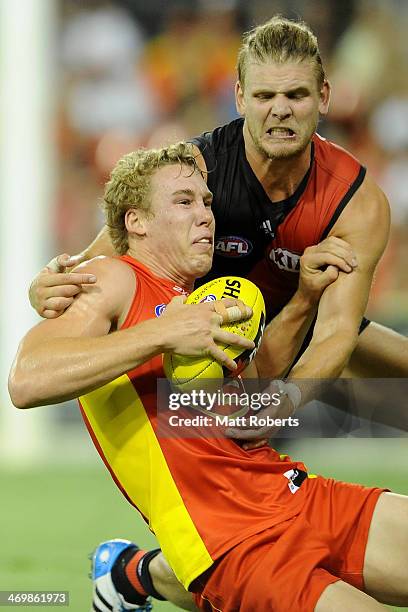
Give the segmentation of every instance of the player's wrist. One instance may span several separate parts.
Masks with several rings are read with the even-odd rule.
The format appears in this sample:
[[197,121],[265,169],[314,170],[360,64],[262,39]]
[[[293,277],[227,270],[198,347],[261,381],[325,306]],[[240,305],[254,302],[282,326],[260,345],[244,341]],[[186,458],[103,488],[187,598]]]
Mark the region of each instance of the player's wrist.
[[300,405],[302,400],[302,396],[301,392],[299,388],[295,383],[289,382],[289,383],[279,379],[278,379],[273,382],[278,389],[279,395],[283,398],[288,398],[293,407],[292,416]]
[[142,339],[136,343],[139,348],[142,346],[146,347],[151,357],[168,352],[174,352],[173,345],[170,340],[168,330],[159,319],[148,319],[139,323],[138,325],[131,327],[126,331],[131,334],[133,333],[137,339]]
[[178,335],[174,333],[172,325],[168,324],[165,318],[160,317],[153,321],[155,325],[154,326],[154,343],[161,353],[172,353],[176,352]]
[[301,314],[309,313],[312,310],[316,309],[319,302],[320,296],[321,294],[315,291],[309,289],[304,286],[300,283],[298,288],[292,299],[293,303],[296,307],[298,312]]
[[31,283],[28,292],[29,301],[32,308],[38,312],[39,311],[36,297],[36,279],[34,279]]

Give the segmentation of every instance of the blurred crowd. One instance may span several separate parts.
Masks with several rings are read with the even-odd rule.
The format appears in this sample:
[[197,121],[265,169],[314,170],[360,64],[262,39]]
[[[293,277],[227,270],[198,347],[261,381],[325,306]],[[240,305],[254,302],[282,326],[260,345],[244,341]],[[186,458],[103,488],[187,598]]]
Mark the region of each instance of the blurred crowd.
[[334,90],[329,118],[320,125],[319,132],[351,151],[367,166],[387,195],[392,206],[393,226],[390,242],[377,273],[369,308],[371,317],[408,332],[408,278],[405,267],[408,256],[408,71],[404,68],[408,63],[408,3],[404,0],[253,0],[115,0],[60,0],[58,50],[59,72],[56,131],[59,160],[59,179],[54,223],[57,252],[77,253],[93,239],[102,225],[102,217],[96,204],[102,194],[103,184],[111,168],[121,155],[140,146],[157,146],[209,130],[237,117],[234,102],[235,62],[242,32],[278,13],[288,17],[304,19],[318,36],[324,64]]

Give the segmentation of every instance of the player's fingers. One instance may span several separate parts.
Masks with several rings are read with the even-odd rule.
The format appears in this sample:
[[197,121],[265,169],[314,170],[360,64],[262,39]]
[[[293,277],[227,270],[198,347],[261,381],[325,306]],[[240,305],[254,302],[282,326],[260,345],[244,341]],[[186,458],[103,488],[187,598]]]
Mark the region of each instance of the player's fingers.
[[[246,307],[242,302],[243,308],[238,305],[227,308],[227,315],[228,319],[227,322],[231,323],[243,320],[249,318],[252,314],[252,310],[248,307]],[[248,316],[248,312],[251,312],[251,315]]]
[[63,311],[58,311],[47,309],[42,312],[42,317],[49,319],[53,319],[58,318],[62,313],[63,315]]
[[332,265],[336,265],[341,269],[346,272],[351,272],[353,268],[345,260],[338,256],[328,252],[320,252],[304,256],[302,263],[305,268],[313,270],[320,270],[323,266]]
[[213,334],[214,341],[221,343],[234,346],[241,347],[248,349],[252,349],[256,346],[253,341],[246,338],[230,332],[225,331],[221,329],[217,329]]
[[325,264],[328,265],[335,266],[341,270],[347,273],[351,272],[353,269],[353,267],[348,261],[341,257],[330,253],[326,253],[325,256]]
[[223,323],[228,321],[227,307],[225,305],[222,301],[216,301],[212,303],[212,304],[214,312],[221,318],[220,321],[220,325],[224,324]]
[[58,266],[62,269],[63,269],[68,266],[71,257],[69,254],[65,253],[56,257],[56,262]]
[[237,306],[233,306],[229,308],[227,308],[227,322],[231,323],[232,322],[236,322],[241,320],[243,315],[239,307]]
[[44,305],[46,310],[63,311],[70,306],[73,302],[75,298],[53,297],[54,298],[49,298],[45,301]]
[[73,285],[94,284],[97,279],[95,275],[91,274],[67,273],[50,273],[44,277],[42,281],[43,285],[49,287],[67,285]]
[[326,260],[325,254],[320,251],[318,252],[316,251],[312,253],[309,252],[304,254],[301,258],[301,264],[308,269],[312,269],[317,270],[321,268],[325,264]]
[[345,249],[341,247],[335,246],[334,248],[330,248],[325,250],[326,253],[336,256],[342,259],[353,268],[357,266],[357,260],[354,252],[351,248]]
[[251,442],[245,443],[242,444],[242,448],[245,450],[253,450],[258,448],[263,447],[268,445],[268,440],[267,438],[263,438],[259,440],[255,440]]
[[237,300],[237,305],[241,312],[241,315],[246,318],[250,318],[251,317],[253,313],[252,308],[251,308],[245,304],[242,300],[238,299]]
[[326,270],[321,273],[320,280],[325,284],[329,284],[333,282],[338,278],[339,274],[339,270],[337,267],[333,266],[328,266]]
[[208,350],[208,354],[219,363],[224,366],[233,371],[237,369],[237,364],[221,349],[214,343]]
[[80,255],[76,255],[72,256],[66,255],[64,260],[65,262],[65,267],[72,268],[73,268],[86,261],[90,258],[83,254],[78,254]]
[[234,298],[223,298],[215,303],[220,303],[224,305],[227,309],[231,307],[237,306],[240,310],[242,314],[241,318],[245,318],[246,319],[251,317],[253,313],[252,309],[243,302],[242,300]]
[[173,297],[169,303],[166,307],[167,312],[171,311],[174,307],[185,303],[187,296],[183,295],[178,295],[174,297]]
[[246,306],[241,300],[239,305],[238,303],[227,305],[221,301],[213,302],[213,309],[222,319],[221,325],[246,319],[252,316],[252,309]]
[[218,316],[220,321],[219,325],[222,325],[242,320],[243,316],[241,309],[237,306],[231,306],[227,308],[223,305],[219,303],[215,303],[215,311]]
[[222,315],[217,313],[218,312],[213,312],[211,318],[211,322],[215,329],[216,328],[220,328],[224,323],[223,317]]
[[48,263],[46,267],[50,272],[59,273],[64,272],[70,259],[70,255],[66,253],[59,255],[55,257]]
[[336,237],[331,237],[326,239],[317,245],[315,248],[323,252],[328,252],[343,258],[348,263],[354,267],[357,265],[357,261],[356,256],[353,249],[348,243],[343,240]]
[[343,257],[327,252],[316,254],[315,255],[306,257],[302,263],[305,268],[316,270],[320,270],[323,266],[332,265],[336,266],[343,271],[347,273],[351,272],[355,268],[350,264],[351,258],[349,261]]
[[43,293],[46,295],[46,299],[58,297],[62,297],[69,298],[74,296],[81,292],[81,285],[76,285],[72,285],[52,286],[47,288]]
[[246,425],[242,427],[236,426],[226,428],[225,435],[230,438],[235,438],[246,441],[248,444],[254,440],[257,441],[264,439],[269,439],[277,434],[281,428],[281,427],[270,424],[266,424],[261,426],[257,423],[252,426]]
[[242,429],[236,427],[234,428],[227,428],[225,431],[226,436],[230,438],[249,440],[259,439],[261,437],[269,437],[278,429],[270,426],[265,426],[252,429],[248,428]]

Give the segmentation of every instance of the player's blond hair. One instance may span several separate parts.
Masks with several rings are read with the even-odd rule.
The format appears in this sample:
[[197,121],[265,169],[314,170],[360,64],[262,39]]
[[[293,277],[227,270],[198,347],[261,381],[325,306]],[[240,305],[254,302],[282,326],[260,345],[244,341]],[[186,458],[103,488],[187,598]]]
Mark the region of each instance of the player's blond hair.
[[319,90],[326,78],[321,58],[317,39],[306,23],[299,21],[295,21],[276,15],[265,23],[256,27],[244,34],[243,39],[238,55],[237,67],[240,84],[244,89],[246,73],[249,61],[262,62],[273,61],[279,63],[285,63],[291,61],[300,61],[309,60],[313,61]]
[[106,184],[102,205],[110,237],[117,252],[122,255],[128,251],[128,235],[125,224],[125,216],[127,211],[132,208],[139,209],[148,214],[150,209],[150,195],[151,177],[159,168],[169,165],[186,165],[192,167],[192,173],[198,169],[192,145],[183,141],[160,149],[140,149],[125,155],[117,163],[110,175],[110,179]]

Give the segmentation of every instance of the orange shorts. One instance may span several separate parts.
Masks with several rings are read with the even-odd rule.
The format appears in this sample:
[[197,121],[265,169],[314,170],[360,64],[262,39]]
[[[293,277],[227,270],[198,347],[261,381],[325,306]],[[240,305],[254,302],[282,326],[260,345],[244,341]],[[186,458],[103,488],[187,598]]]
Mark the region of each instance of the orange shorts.
[[295,517],[250,537],[229,551],[192,584],[191,589],[195,594],[196,605],[207,612],[313,612],[320,595],[328,585],[340,579],[360,589],[364,590],[363,575],[364,557],[370,523],[378,497],[384,490],[317,477],[306,481],[301,485],[309,488],[307,499],[301,513]]

